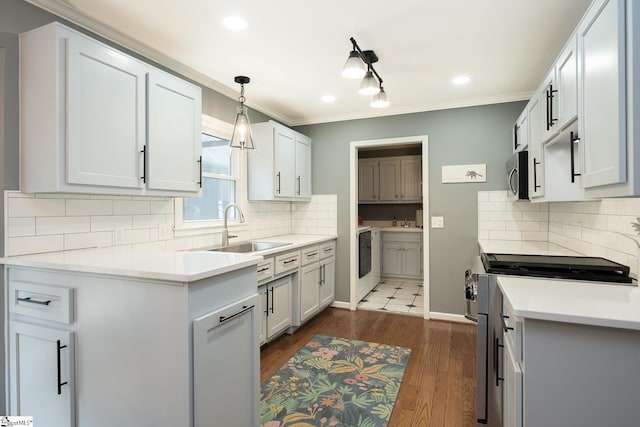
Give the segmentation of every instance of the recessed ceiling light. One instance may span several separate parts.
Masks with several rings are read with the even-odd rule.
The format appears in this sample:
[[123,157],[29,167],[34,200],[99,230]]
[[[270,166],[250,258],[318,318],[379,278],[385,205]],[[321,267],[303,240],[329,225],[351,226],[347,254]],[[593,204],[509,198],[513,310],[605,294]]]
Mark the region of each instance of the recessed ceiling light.
[[333,95],[323,95],[321,98],[322,101],[326,103],[331,103],[335,101],[336,99],[337,98]]
[[470,82],[470,77],[468,76],[457,76],[459,77],[455,77],[452,81],[453,84],[458,85],[462,85],[466,84]]
[[224,19],[224,24],[226,28],[231,30],[236,31],[244,30],[248,25],[247,21],[244,18],[236,16],[229,16]]

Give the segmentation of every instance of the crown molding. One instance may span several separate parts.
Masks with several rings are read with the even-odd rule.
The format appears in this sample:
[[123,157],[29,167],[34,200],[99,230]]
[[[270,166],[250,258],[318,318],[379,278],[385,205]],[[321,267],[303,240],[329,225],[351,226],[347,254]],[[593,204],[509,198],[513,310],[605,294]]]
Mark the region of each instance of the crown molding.
[[[191,80],[230,98],[235,99],[239,96],[239,92],[205,75],[182,63],[110,26],[104,24],[78,10],[73,4],[73,0],[25,0],[25,1],[62,18],[84,29],[96,34],[133,52],[157,63]],[[271,110],[259,104],[251,103],[245,103],[250,107],[290,126],[291,119]]]

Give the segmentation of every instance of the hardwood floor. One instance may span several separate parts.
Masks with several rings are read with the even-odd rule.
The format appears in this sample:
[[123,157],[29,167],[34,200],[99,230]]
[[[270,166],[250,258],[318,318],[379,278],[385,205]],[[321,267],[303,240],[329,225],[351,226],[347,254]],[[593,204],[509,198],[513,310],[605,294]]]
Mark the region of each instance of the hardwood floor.
[[265,380],[278,370],[282,365],[317,333],[334,336],[389,344],[411,348],[412,352],[397,401],[388,427],[407,427],[411,426],[428,427],[476,427],[475,408],[475,326],[441,321],[425,320],[417,317],[369,311],[352,311],[329,308],[292,335],[283,335],[261,351],[261,381]]

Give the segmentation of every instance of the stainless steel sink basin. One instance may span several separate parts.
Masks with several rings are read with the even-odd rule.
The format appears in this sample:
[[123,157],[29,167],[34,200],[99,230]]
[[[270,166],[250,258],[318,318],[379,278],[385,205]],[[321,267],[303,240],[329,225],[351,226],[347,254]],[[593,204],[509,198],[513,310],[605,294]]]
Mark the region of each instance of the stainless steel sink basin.
[[291,243],[267,242],[263,242],[251,241],[247,242],[239,243],[219,248],[211,249],[211,251],[231,252],[238,253],[247,253],[261,251],[279,247],[284,246]]

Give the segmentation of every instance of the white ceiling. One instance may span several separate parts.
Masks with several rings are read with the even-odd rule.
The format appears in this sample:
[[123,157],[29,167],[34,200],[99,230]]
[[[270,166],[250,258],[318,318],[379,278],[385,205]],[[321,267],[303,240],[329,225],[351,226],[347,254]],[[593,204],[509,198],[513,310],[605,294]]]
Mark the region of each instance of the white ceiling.
[[[527,99],[557,55],[591,0],[331,0],[318,1],[284,0],[28,0],[162,63],[231,97],[238,97],[239,85],[233,82],[236,75],[248,75],[252,82],[246,86],[247,104],[290,125],[298,125]],[[383,110],[369,107],[370,97],[357,94],[359,80],[342,79],[340,72],[351,48],[350,37],[354,37],[363,50],[374,50],[379,58],[374,67],[382,77],[391,105]],[[242,32],[230,32],[221,23],[227,15],[240,15],[248,21],[248,28]],[[471,82],[464,86],[451,85],[452,78],[461,74],[469,75]],[[319,99],[325,94],[334,94],[337,100],[329,105]]]

